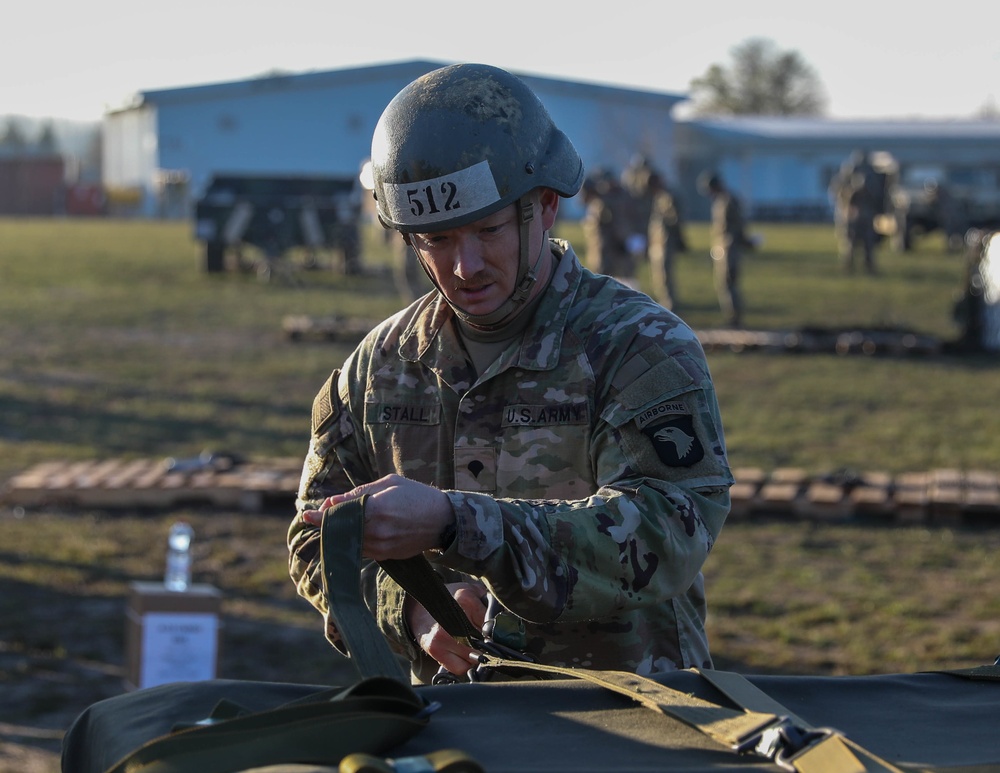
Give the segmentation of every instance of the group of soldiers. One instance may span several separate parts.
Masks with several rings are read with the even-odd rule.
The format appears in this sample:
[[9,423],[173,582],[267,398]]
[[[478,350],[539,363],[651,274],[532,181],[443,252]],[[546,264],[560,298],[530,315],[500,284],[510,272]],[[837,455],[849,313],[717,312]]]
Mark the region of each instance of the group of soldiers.
[[[679,305],[675,265],[678,254],[687,251],[681,202],[664,173],[655,168],[645,156],[637,154],[619,176],[605,167],[585,177],[580,194],[585,208],[582,222],[586,249],[583,263],[595,273],[611,276],[638,290],[638,270],[644,260],[649,266],[650,296],[667,309],[678,311]],[[740,203],[715,173],[706,173],[699,182],[699,190],[712,201],[712,260],[715,285],[725,325],[733,327],[742,327],[743,306],[739,283],[741,253],[749,246]],[[392,239],[395,250],[395,279],[401,297],[408,303],[428,291],[430,285],[411,248],[401,239]]]
[[680,202],[663,173],[654,168],[646,157],[638,154],[618,177],[608,169],[599,170],[584,179],[582,194],[585,210],[583,222],[586,245],[585,264],[594,272],[615,277],[633,287],[637,286],[636,274],[640,261],[649,261],[653,297],[666,308],[676,310],[678,299],[674,267],[676,254],[686,250]]
[[[643,259],[649,263],[651,296],[667,309],[678,311],[678,292],[675,268],[676,256],[687,249],[680,201],[664,174],[654,168],[645,156],[637,155],[619,177],[606,170],[601,170],[584,180],[582,193],[586,209],[583,222],[586,245],[585,263],[593,272],[610,275],[636,288],[637,267]],[[727,188],[718,174],[708,171],[699,178],[699,191],[711,200],[711,253],[715,286],[725,325],[740,328],[743,323],[743,305],[739,279],[742,252],[752,246],[747,236],[741,202]]]

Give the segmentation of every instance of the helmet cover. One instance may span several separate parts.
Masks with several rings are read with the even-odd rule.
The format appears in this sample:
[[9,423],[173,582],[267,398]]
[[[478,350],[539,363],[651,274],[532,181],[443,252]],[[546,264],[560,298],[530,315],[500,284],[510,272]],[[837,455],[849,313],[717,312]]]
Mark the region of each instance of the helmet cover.
[[441,231],[474,222],[504,208],[535,188],[547,187],[568,198],[579,191],[584,175],[582,160],[566,135],[557,128],[540,100],[522,80],[499,68],[478,64],[457,64],[435,70],[413,81],[395,96],[383,112],[374,132],[371,153],[374,190],[379,217],[385,226],[405,233]]

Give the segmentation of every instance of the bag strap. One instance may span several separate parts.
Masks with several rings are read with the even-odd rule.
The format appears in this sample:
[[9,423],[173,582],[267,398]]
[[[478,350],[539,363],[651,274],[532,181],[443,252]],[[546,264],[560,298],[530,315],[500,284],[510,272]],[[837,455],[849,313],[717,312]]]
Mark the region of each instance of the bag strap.
[[[500,657],[487,651],[481,657],[482,666],[518,674],[533,673],[552,677],[581,678],[638,701],[642,705],[679,720],[739,753],[754,753],[796,773],[902,773],[902,769],[865,750],[833,729],[813,727],[741,676],[732,672],[697,671],[741,708],[731,709],[681,692],[634,673],[559,667]],[[358,634],[346,628],[344,611],[338,608],[335,619],[351,654],[359,652],[347,635],[367,641],[377,633],[380,647],[389,650],[361,596],[359,584],[365,496],[330,508],[324,516],[322,546],[325,565],[337,564],[323,574],[331,609],[342,603],[339,585],[348,580],[351,591],[348,603],[359,603],[365,614],[350,612],[351,618],[358,617]],[[448,633],[482,649],[485,642],[422,554],[410,559],[379,562],[382,569],[419,602]],[[359,670],[372,667],[367,659],[358,659]],[[341,526],[334,531],[326,532],[328,523]]]
[[369,609],[362,594],[360,582],[361,555],[364,521],[364,506],[366,496],[357,499],[346,501],[327,510],[322,521],[321,532],[321,552],[323,591],[326,597],[330,614],[344,642],[348,654],[362,678],[384,676],[408,684],[410,680],[399,658],[393,653]]
[[338,692],[331,698],[328,691],[315,694],[323,699],[294,701],[262,712],[243,713],[230,702],[222,702],[214,716],[195,725],[149,741],[108,769],[105,773],[237,773],[251,768],[290,763],[336,765],[347,755],[358,752],[381,754],[409,739],[427,724],[430,710],[409,686],[392,679],[372,678]]

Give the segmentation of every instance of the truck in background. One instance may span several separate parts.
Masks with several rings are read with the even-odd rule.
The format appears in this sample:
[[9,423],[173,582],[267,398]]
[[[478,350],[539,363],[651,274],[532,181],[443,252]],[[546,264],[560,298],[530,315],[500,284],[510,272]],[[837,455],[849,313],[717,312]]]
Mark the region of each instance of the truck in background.
[[291,251],[300,247],[306,267],[316,267],[321,253],[330,252],[345,275],[361,272],[360,222],[361,218],[361,187],[356,177],[284,175],[216,174],[210,180],[203,195],[196,201],[194,234],[196,239],[204,244],[205,270],[211,273],[222,272],[231,267],[255,272],[260,279],[268,281],[276,274],[289,274]]

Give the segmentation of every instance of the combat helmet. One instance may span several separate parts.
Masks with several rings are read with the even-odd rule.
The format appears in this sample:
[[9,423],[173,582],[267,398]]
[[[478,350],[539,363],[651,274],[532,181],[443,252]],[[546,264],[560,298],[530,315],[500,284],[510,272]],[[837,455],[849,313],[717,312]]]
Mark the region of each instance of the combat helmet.
[[521,245],[517,280],[511,298],[492,314],[473,316],[457,308],[455,312],[474,325],[491,326],[503,321],[525,301],[535,279],[529,270],[527,229],[533,213],[526,195],[538,187],[549,187],[565,198],[575,195],[582,185],[584,174],[582,159],[566,135],[556,127],[543,104],[524,82],[505,70],[483,64],[457,64],[438,69],[418,78],[398,93],[384,110],[373,135],[371,160],[373,184],[378,216],[383,225],[406,234],[439,231],[466,225],[516,203],[522,209],[519,216]]

